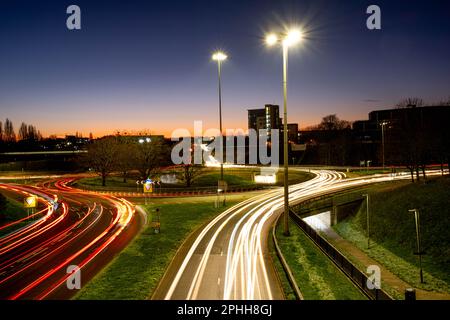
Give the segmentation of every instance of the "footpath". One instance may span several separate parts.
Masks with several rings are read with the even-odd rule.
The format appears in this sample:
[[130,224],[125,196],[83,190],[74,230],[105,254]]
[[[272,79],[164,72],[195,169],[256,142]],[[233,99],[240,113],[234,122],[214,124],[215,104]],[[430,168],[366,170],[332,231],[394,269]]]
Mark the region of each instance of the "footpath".
[[[356,262],[366,268],[370,265],[376,265],[380,267],[381,275],[381,285],[386,284],[393,289],[404,296],[404,293],[407,288],[412,288],[412,286],[390,271],[379,262],[370,257],[351,242],[343,238],[330,227],[326,227],[316,228],[312,225],[310,226],[314,228],[321,234],[334,246],[351,260]],[[415,288],[416,292],[416,300],[450,300],[450,294],[436,292]]]

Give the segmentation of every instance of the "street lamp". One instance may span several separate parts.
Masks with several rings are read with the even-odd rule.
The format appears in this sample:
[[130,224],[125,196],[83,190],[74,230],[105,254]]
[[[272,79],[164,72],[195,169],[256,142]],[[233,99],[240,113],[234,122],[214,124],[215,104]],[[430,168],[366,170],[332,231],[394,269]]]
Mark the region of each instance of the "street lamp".
[[417,249],[417,253],[416,253],[419,257],[420,278],[421,283],[424,283],[423,279],[422,260],[422,256],[420,240],[420,226],[419,211],[416,209],[407,210],[410,212],[414,212],[415,218],[416,231]]
[[369,220],[369,194],[363,194],[362,196],[366,197],[366,218],[367,236],[367,247],[369,250],[370,246],[370,232],[369,225],[370,227]]
[[384,128],[388,123],[388,121],[382,121],[380,124],[382,128],[382,161],[383,171],[385,168],[385,128]]
[[[212,60],[217,61],[218,69],[218,87],[219,109],[219,115],[220,131],[221,139],[223,139],[222,130],[222,107],[221,86],[221,65],[223,60],[224,62],[227,58],[227,55],[220,51],[216,51],[212,56]],[[220,180],[223,181],[223,156],[221,160],[220,158]],[[225,206],[225,196],[224,199],[223,203]],[[221,150],[221,154],[223,155],[223,149]],[[223,148],[223,144],[221,144],[222,148]]]
[[287,73],[288,51],[289,47],[296,45],[302,38],[302,33],[297,29],[293,29],[284,34],[278,35],[273,33],[266,36],[266,44],[269,46],[273,46],[280,43],[282,47],[283,63],[283,86],[284,108],[284,133],[283,137],[284,141],[283,145],[284,155],[283,159],[284,165],[284,233],[285,237],[289,235],[289,212],[288,170],[288,140],[287,117]]

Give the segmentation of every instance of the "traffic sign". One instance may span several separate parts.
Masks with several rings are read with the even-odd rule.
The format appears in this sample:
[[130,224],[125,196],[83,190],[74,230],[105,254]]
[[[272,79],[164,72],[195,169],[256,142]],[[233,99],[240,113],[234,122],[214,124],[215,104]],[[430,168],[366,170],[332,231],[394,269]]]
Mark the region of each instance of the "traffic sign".
[[35,196],[29,196],[24,199],[24,207],[27,208],[34,208],[36,207],[37,197]]
[[144,193],[152,193],[153,191],[153,183],[148,183],[146,182],[143,186]]

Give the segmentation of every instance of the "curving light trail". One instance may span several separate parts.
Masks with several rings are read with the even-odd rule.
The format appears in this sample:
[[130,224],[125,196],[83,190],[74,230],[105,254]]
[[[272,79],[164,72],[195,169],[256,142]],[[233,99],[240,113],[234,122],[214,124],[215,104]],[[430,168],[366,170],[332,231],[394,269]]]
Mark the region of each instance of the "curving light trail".
[[[263,195],[258,196],[238,204],[220,214],[205,227],[199,234],[184,257],[181,264],[176,266],[177,271],[164,290],[163,299],[232,299],[246,300],[265,299],[281,299],[283,295],[267,257],[267,237],[270,227],[275,219],[283,210],[283,190],[279,189]],[[306,182],[291,186],[289,190],[289,200],[291,205],[315,196],[358,186],[385,181],[404,179],[409,179],[408,175],[391,176],[383,174],[366,177],[347,179],[344,173],[326,170],[310,170],[316,177]]]
[[[129,241],[130,241],[139,229],[134,206],[127,200],[111,196],[89,194],[66,185],[73,179],[62,179],[44,183],[36,187],[28,187],[5,184],[0,184],[1,188],[22,196],[34,195],[39,197],[39,201],[48,207],[39,212],[41,218],[5,236],[0,238],[0,298],[7,299],[37,299],[69,297],[73,294],[65,285],[66,280],[72,275],[66,273],[67,267],[71,265],[76,265],[80,271],[86,269],[83,279],[88,279]],[[54,200],[58,198],[64,199],[56,206]],[[21,219],[20,223],[27,220]]]

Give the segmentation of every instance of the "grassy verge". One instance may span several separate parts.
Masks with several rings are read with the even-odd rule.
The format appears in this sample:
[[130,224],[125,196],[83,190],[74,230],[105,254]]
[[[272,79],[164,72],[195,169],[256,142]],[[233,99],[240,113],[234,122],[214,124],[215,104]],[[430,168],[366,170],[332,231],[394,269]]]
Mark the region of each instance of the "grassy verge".
[[[446,177],[445,178],[431,179],[426,183],[397,183],[389,185],[374,186],[368,189],[371,199],[370,211],[371,215],[371,239],[373,240],[371,248],[367,250],[366,225],[366,209],[363,205],[356,215],[345,220],[334,227],[339,234],[354,244],[368,255],[382,264],[401,279],[415,287],[430,291],[443,292],[450,292],[450,274],[447,269],[450,262],[450,231],[448,227],[450,223],[450,180]],[[407,211],[413,208],[420,209],[422,245],[427,254],[423,256],[424,284],[420,284],[419,277],[418,258],[413,253],[416,249],[416,240],[414,216]]]
[[288,300],[296,300],[296,298],[294,290],[293,290],[285,273],[282,265],[277,255],[276,251],[275,246],[272,240],[272,235],[270,234],[269,236],[268,245],[272,261],[279,278],[285,297]]
[[25,210],[22,203],[7,196],[4,196],[5,202],[5,203],[1,205],[4,206],[2,211],[0,214],[0,218],[5,219],[2,221],[12,221],[17,220],[27,215],[26,208]]
[[[202,197],[200,198],[185,198],[167,200],[155,199],[152,204],[145,207],[147,212],[152,213],[156,207],[160,209],[161,217],[161,234],[154,234],[151,227],[146,226],[143,232],[100,273],[91,281],[76,295],[75,299],[145,299],[149,298],[181,244],[190,233],[214,217],[226,208],[215,209],[213,205],[215,197]],[[251,195],[237,195],[228,197],[227,207],[244,200]]]
[[[326,255],[322,253],[310,239],[293,223],[291,225],[291,237],[284,237],[279,226],[276,231],[276,236],[282,252],[293,273],[301,292],[306,300],[362,300],[366,298],[329,259]],[[288,298],[292,296],[291,288],[287,288],[287,292]],[[277,270],[282,274],[281,264],[276,264]],[[286,289],[286,284],[282,286]],[[278,258],[274,257],[274,260]]]
[[[9,197],[5,196],[0,200],[1,204],[0,205],[1,209],[0,216],[0,226],[4,225],[9,222],[19,220],[27,215],[27,211],[23,208],[23,204]],[[0,230],[0,237],[13,231],[20,228],[29,223],[29,221],[25,221],[25,222],[17,224],[13,226]],[[0,193],[0,198],[2,195]]]

